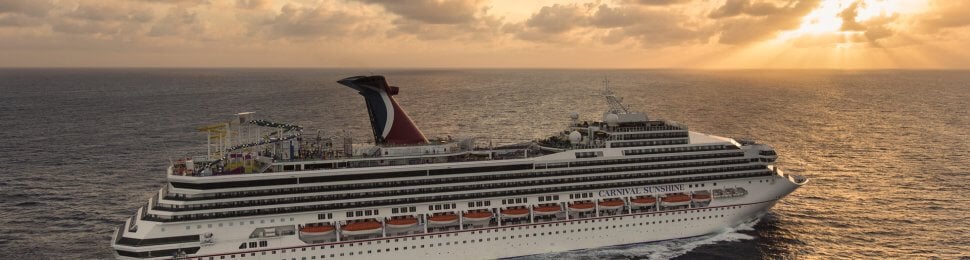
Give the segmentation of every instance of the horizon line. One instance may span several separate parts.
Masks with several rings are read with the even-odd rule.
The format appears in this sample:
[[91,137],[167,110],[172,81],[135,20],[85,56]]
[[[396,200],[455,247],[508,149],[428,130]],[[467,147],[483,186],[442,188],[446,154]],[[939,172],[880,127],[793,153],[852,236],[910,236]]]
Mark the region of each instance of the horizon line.
[[793,67],[767,68],[752,67],[736,68],[707,68],[685,67],[644,67],[640,68],[622,67],[583,68],[579,67],[448,67],[426,66],[404,67],[343,67],[321,66],[317,67],[305,66],[269,66],[265,67],[245,66],[125,66],[26,66],[19,67],[13,66],[0,66],[0,69],[76,69],[80,70],[87,69],[238,69],[242,70],[249,69],[299,69],[312,70],[316,69],[378,70],[654,70],[659,71],[663,70],[704,71],[740,71],[763,70],[788,71],[900,71],[961,71],[970,70],[970,68],[858,68],[797,68]]

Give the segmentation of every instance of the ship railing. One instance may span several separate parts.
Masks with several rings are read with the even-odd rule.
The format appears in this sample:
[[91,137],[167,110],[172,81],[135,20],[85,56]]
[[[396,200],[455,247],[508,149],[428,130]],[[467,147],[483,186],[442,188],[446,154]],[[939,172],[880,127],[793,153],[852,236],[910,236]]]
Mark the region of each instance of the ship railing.
[[[201,206],[192,205],[185,207],[176,208],[162,204],[154,209],[174,212],[217,209],[241,207],[261,206],[283,204],[302,203],[320,201],[330,201],[360,199],[395,196],[403,196],[425,194],[431,192],[459,192],[471,188],[483,189],[490,188],[513,188],[534,185],[529,183],[523,183],[521,184],[493,185],[489,184],[473,186],[444,187],[428,188],[419,188],[407,191],[386,191],[372,192],[362,195],[339,194],[327,195],[322,195],[310,197],[296,197],[284,198],[255,202],[248,202],[241,204],[230,204],[206,206]],[[760,172],[769,173],[757,165],[750,165],[746,166],[739,166],[732,170],[743,172],[754,173]],[[597,181],[604,181],[622,179],[625,177],[619,176],[604,176]],[[710,174],[711,172],[692,173],[688,175]],[[669,176],[678,176],[676,175],[666,175]],[[661,175],[657,177],[662,177],[665,175]]]
[[440,145],[453,144],[460,143],[461,139],[453,139],[449,140],[445,139],[432,139],[427,141],[429,143],[417,144],[394,144],[388,143],[382,144],[379,146],[388,148],[399,147],[414,147],[421,146]]
[[[127,231],[130,232],[137,232],[138,228],[139,227],[135,224],[136,219],[135,218],[136,215],[132,215],[127,221],[126,224],[128,227]],[[144,211],[145,208],[140,208],[139,211]]]
[[141,218],[144,219],[147,214],[147,211],[154,208],[159,197],[159,192],[152,196],[143,208],[145,209],[140,212],[141,214]]
[[155,206],[156,203],[159,198],[159,194],[161,193],[159,190],[159,192],[153,195],[149,200],[149,206]]
[[[326,210],[336,210],[406,204],[415,204],[433,202],[461,200],[481,198],[483,196],[515,196],[564,191],[563,187],[543,187],[526,189],[483,192],[432,196],[413,198],[404,198],[386,199],[348,203],[307,205],[292,206],[283,208],[274,208],[221,212],[202,214],[163,216],[149,214],[144,220],[164,222],[197,220],[261,215]],[[757,172],[739,173],[727,175],[703,176],[636,181],[630,183],[630,185],[650,185],[670,183],[681,183],[687,181],[717,180],[770,175],[768,171],[761,170]],[[575,191],[595,189],[603,187],[610,187],[616,183],[605,183],[603,184],[581,184],[565,190],[566,191]]]
[[677,130],[686,130],[686,128],[682,127],[675,126],[671,126],[662,126],[640,127],[617,127],[610,130],[613,132],[641,132],[654,131]]
[[122,238],[123,236],[121,232],[122,232],[127,229],[126,225],[128,225],[126,223],[122,223],[119,227],[116,227],[114,233],[114,237],[113,244],[118,244]]
[[555,142],[537,141],[536,144],[543,147],[547,147],[563,149],[571,150],[574,149],[590,149],[605,148],[605,144],[572,144],[568,142]]
[[[352,157],[341,157],[330,159],[307,158],[285,159],[276,159],[272,166],[277,166],[281,164],[306,163],[310,163],[324,161],[328,164],[342,164],[342,166],[335,168],[321,168],[325,169],[363,168],[389,166],[382,164],[367,164],[371,161],[403,159],[401,158],[391,158],[376,156],[354,156]],[[485,150],[464,151],[449,153],[427,154],[440,157],[451,157],[471,154],[476,151],[500,151],[487,149]],[[213,176],[236,175],[259,174],[264,174],[267,172],[235,173],[217,172],[212,174],[200,175],[202,174],[186,175],[187,176],[200,177]],[[463,162],[468,161],[482,161],[474,158],[463,158],[457,161]],[[527,153],[530,158],[538,155],[532,153]],[[284,172],[302,171],[298,169],[287,170]],[[493,159],[506,159],[506,157],[493,157]],[[518,158],[523,158],[520,156],[516,157],[507,157],[507,159]],[[358,159],[373,159],[371,160],[356,160]],[[428,164],[423,162],[417,164]],[[395,164],[390,164],[390,166],[395,166]],[[410,165],[418,165],[416,164],[407,164]],[[527,150],[525,149],[517,149],[520,150]]]
[[629,141],[644,140],[651,139],[649,140],[666,139],[682,139],[689,138],[689,134],[688,136],[685,132],[683,135],[677,136],[662,136],[640,137],[632,137],[625,135],[610,135],[603,140],[607,141]]
[[[282,195],[315,192],[355,190],[357,188],[337,185],[338,186],[321,186],[311,187],[301,190],[280,191],[272,192],[263,191],[257,192],[248,191],[244,192],[210,193],[200,197],[186,197],[182,196],[176,197],[166,197],[166,199],[184,201],[194,201],[214,199],[235,198],[254,196]],[[610,164],[607,162],[595,163],[591,160],[580,164],[565,162],[541,164],[536,165],[536,169],[543,169],[569,167],[584,166],[593,166]],[[705,154],[695,155],[690,158],[694,159],[714,159],[721,158],[742,157],[744,153],[738,154],[733,153],[729,154]],[[369,184],[369,188],[382,188],[403,186],[397,182],[378,182]],[[415,184],[407,184],[410,185],[417,185]]]
[[580,144],[578,145],[570,145],[570,148],[573,149],[590,149],[605,148],[605,144]]

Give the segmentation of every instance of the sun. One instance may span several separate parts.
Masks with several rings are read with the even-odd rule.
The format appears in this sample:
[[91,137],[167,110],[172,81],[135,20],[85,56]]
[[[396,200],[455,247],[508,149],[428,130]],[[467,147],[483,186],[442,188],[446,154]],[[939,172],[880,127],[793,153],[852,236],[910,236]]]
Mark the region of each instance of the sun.
[[832,0],[828,1],[822,1],[819,6],[804,17],[800,26],[796,29],[784,32],[776,39],[783,41],[804,36],[815,36],[837,34],[847,36],[859,32],[845,31],[842,30],[843,22],[843,17],[841,14],[855,4],[856,5],[854,21],[858,23],[864,23],[869,20],[901,14],[917,13],[925,10],[928,6],[927,0]]

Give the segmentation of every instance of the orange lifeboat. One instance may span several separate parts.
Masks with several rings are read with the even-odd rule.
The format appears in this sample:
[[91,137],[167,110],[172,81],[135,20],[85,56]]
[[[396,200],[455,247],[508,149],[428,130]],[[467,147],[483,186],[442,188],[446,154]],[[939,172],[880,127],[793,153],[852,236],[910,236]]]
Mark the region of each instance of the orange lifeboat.
[[536,215],[550,215],[558,213],[561,211],[561,207],[557,205],[548,205],[544,206],[540,206],[534,207],[533,213]]
[[492,212],[486,211],[480,211],[478,212],[470,212],[463,214],[464,220],[466,222],[479,222],[488,221],[492,218],[493,214]]
[[335,230],[335,226],[325,225],[323,226],[306,226],[300,229],[301,236],[306,237],[322,236],[332,234]]
[[647,197],[640,197],[632,199],[631,198],[631,203],[635,206],[651,206],[655,205],[657,200],[655,197],[649,196]]
[[438,225],[446,225],[453,224],[458,222],[458,216],[454,214],[439,214],[441,215],[436,215],[428,217],[428,220],[429,224]]
[[571,211],[578,212],[588,212],[594,210],[595,206],[593,203],[589,202],[577,202],[579,203],[574,203],[568,206],[568,207]]
[[625,203],[621,200],[615,199],[613,200],[605,200],[598,203],[601,210],[611,210],[618,209],[625,205]]
[[693,200],[697,202],[709,202],[711,199],[712,198],[710,194],[706,193],[696,193],[692,195]]
[[342,234],[347,235],[361,235],[368,234],[377,233],[381,231],[381,225],[378,221],[368,220],[364,221],[349,223],[343,226],[342,227]]
[[664,206],[684,206],[689,204],[691,200],[691,197],[685,194],[671,194],[673,195],[668,195],[661,199],[663,207]]
[[392,228],[407,228],[412,227],[417,225],[418,221],[416,218],[412,217],[405,217],[403,218],[399,218],[387,220],[385,223],[386,223],[387,227]]
[[525,217],[529,215],[529,210],[525,208],[515,208],[511,209],[505,209],[501,211],[502,214],[504,218],[516,218]]

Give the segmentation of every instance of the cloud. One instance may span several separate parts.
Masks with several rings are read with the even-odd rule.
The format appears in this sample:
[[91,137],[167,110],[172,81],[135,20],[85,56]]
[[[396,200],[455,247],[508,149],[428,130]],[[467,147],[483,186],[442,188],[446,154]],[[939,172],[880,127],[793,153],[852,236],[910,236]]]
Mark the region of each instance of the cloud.
[[315,38],[331,38],[345,36],[352,32],[359,35],[367,33],[368,32],[360,30],[364,25],[365,17],[341,10],[335,10],[321,6],[312,6],[308,7],[291,4],[287,4],[282,7],[279,14],[264,22],[259,29],[269,37],[274,38],[308,39]]
[[431,24],[452,24],[467,23],[473,21],[483,2],[482,0],[457,0],[451,1],[429,0],[399,1],[401,0],[359,0],[362,2],[380,5],[387,10],[404,18]]
[[152,13],[150,9],[130,5],[120,4],[114,4],[102,2],[80,2],[77,8],[73,11],[66,14],[66,17],[81,20],[109,22],[114,21],[124,21],[131,20],[137,22],[149,22],[152,18]]
[[552,6],[544,6],[524,23],[529,27],[544,33],[554,34],[563,33],[586,24],[586,16],[582,8],[576,4],[563,5],[559,4],[555,4]]
[[[489,66],[502,63],[553,66],[561,64],[524,57],[530,54],[557,54],[557,58],[570,57],[577,60],[614,57],[627,64],[645,64],[653,55],[622,61],[624,57],[647,53],[712,53],[765,41],[785,32],[785,46],[806,47],[863,46],[904,49],[931,48],[962,51],[970,33],[970,1],[938,1],[927,6],[914,2],[886,9],[897,14],[879,14],[884,0],[859,0],[845,4],[812,0],[589,0],[544,5],[541,1],[450,0],[394,1],[390,0],[0,0],[0,48],[0,54],[28,50],[45,55],[45,50],[72,51],[81,56],[120,55],[125,52],[165,53],[170,56],[185,55],[190,52],[229,56],[271,57],[282,64],[293,59],[313,60],[306,64],[319,65],[307,52],[329,59],[340,55],[342,60],[360,60],[356,55],[370,55],[405,62],[399,66],[421,66],[447,55],[457,63],[464,59],[487,59]],[[815,27],[797,30],[803,22]],[[840,28],[828,22],[842,21]],[[652,63],[648,66],[665,66],[670,64]],[[277,58],[295,54],[300,57]],[[804,20],[810,12],[812,20]],[[470,67],[484,63],[469,63]]]
[[270,0],[236,0],[236,7],[243,9],[255,10],[256,9],[265,9],[269,8],[272,4]]
[[863,2],[854,2],[841,12],[840,11],[839,16],[842,20],[842,25],[839,31],[848,32],[862,32],[862,36],[874,47],[882,47],[878,41],[878,40],[892,36],[895,32],[887,26],[899,16],[894,15],[890,16],[880,16],[869,19],[863,22],[857,21],[858,11]]
[[814,9],[819,4],[820,0],[804,0],[792,1],[781,7],[765,2],[761,2],[753,4],[749,1],[730,1],[710,14],[709,17],[720,19],[720,34],[719,43],[726,44],[743,44],[775,37],[779,32],[798,28],[802,18]]
[[25,15],[19,14],[0,14],[0,27],[30,27],[42,25],[45,23],[44,19]]
[[469,22],[460,24],[430,24],[410,19],[396,19],[392,21],[394,29],[388,32],[388,37],[407,36],[413,36],[420,40],[453,40],[457,41],[486,42],[495,41],[499,38],[503,37],[501,30],[503,23],[500,19],[489,16],[485,16]]
[[936,33],[940,30],[944,29],[964,27],[970,25],[970,16],[967,12],[970,8],[970,1],[962,1],[942,1],[938,2],[939,6],[933,10],[922,16],[924,17],[918,21],[917,26],[922,33]]
[[[492,42],[504,37],[501,35],[504,22],[501,18],[489,15],[485,0],[424,0],[408,1],[386,0],[356,0],[360,2],[376,6],[386,12],[378,12],[377,20],[389,21],[390,29],[386,31],[385,36],[389,38],[412,37],[421,40],[449,40],[466,43],[475,42],[475,43]],[[385,13],[393,14],[392,18],[388,19]]]
[[861,31],[866,28],[855,20],[857,15],[860,2],[853,2],[851,5],[838,14],[842,21],[842,25],[840,30],[845,31]]
[[25,1],[11,0],[0,1],[0,14],[19,14],[36,17],[46,15],[51,10],[53,6],[51,2],[46,0]]
[[741,14],[747,6],[749,2],[748,0],[726,0],[725,4],[711,12],[708,17],[716,19],[721,18],[729,17],[733,17]]
[[626,8],[612,8],[605,4],[597,6],[597,10],[590,19],[590,23],[595,26],[602,28],[611,28],[627,26],[635,24],[642,18],[643,14],[637,11],[640,9]]
[[606,28],[615,28],[603,39],[605,43],[613,43],[620,42],[625,38],[635,39],[643,48],[663,47],[688,43],[705,43],[714,31],[704,26],[687,26],[684,22],[690,19],[686,15],[669,12],[663,10],[647,9],[636,6],[621,6],[612,8],[604,4],[599,6],[592,19],[592,24]]
[[750,0],[727,0],[725,4],[711,12],[707,17],[715,19],[733,17],[741,15],[756,16],[766,16],[774,14],[780,11],[784,11],[783,9],[770,2],[753,2]]
[[53,7],[52,3],[44,0],[30,1],[20,1],[14,0],[12,1],[0,1],[0,27],[30,27],[39,26],[44,24],[44,18],[50,11]]
[[592,40],[605,44],[617,44],[627,41],[634,42],[644,48],[657,48],[694,43],[705,43],[713,33],[710,27],[689,23],[686,15],[661,9],[634,4],[611,6],[607,4],[589,4],[585,5],[571,4],[556,4],[543,7],[524,22],[508,26],[508,30],[520,39],[540,43],[547,42],[574,43]]
[[57,15],[59,16],[49,18],[52,31],[73,34],[81,34],[98,37],[99,36],[118,36],[130,38],[138,34],[146,24],[150,23],[154,16],[152,10],[138,5],[101,2],[79,2],[76,9]]
[[201,5],[207,5],[211,4],[209,0],[136,0],[139,1],[149,3],[164,4],[168,4],[177,5],[185,7],[191,7]]
[[168,36],[181,36],[181,38],[191,38],[205,36],[205,26],[198,17],[198,13],[187,9],[183,7],[172,7],[167,14],[152,25],[151,30],[146,34],[153,37]]
[[669,5],[685,3],[690,1],[692,0],[628,0],[625,2],[630,3],[645,5],[651,5],[658,6]]

